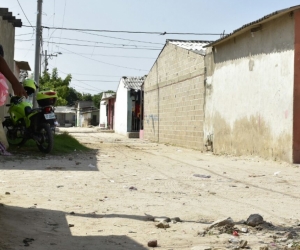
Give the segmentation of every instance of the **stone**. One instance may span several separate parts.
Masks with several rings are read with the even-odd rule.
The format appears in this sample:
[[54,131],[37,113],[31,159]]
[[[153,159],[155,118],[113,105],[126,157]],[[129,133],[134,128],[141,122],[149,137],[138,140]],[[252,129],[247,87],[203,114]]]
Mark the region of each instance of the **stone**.
[[246,247],[248,242],[245,240],[241,240],[239,246],[240,244],[240,248],[245,248]]
[[166,222],[160,222],[156,224],[156,227],[159,228],[169,228],[170,227],[168,223]]
[[258,214],[251,214],[247,220],[247,225],[254,227],[260,225],[258,224],[262,224],[264,221],[262,216]]
[[234,225],[234,223],[232,219],[230,218],[232,217],[228,217],[228,218],[221,219],[216,221],[210,225],[208,229],[214,228],[215,227],[219,227],[227,225]]
[[157,240],[152,240],[150,241],[149,241],[147,245],[149,246],[147,247],[157,247]]

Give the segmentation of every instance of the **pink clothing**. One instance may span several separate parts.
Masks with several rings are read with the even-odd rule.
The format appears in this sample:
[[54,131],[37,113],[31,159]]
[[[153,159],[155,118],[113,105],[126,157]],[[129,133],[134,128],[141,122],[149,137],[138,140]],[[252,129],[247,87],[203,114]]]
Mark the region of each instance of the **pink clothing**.
[[7,97],[9,93],[8,90],[9,89],[7,84],[6,82],[6,78],[4,77],[2,73],[0,73],[0,106],[3,106],[6,102]]

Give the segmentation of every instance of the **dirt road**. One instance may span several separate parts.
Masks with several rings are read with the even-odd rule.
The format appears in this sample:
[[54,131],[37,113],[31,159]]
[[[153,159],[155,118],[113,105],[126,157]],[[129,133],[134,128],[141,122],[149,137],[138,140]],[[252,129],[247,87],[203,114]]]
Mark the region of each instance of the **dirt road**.
[[[66,129],[81,142],[94,149],[91,153],[74,152],[71,156],[45,156],[32,157],[25,155],[16,155],[12,157],[0,157],[0,249],[11,250],[31,249],[36,250],[72,250],[83,249],[88,250],[153,249],[146,244],[151,240],[157,240],[159,249],[225,249],[233,247],[234,243],[228,243],[233,234],[209,232],[202,238],[201,233],[215,220],[230,217],[236,222],[247,219],[250,214],[260,214],[270,227],[266,228],[254,228],[244,225],[236,226],[248,228],[248,233],[239,232],[238,240],[247,240],[247,246],[257,250],[259,247],[272,246],[296,245],[300,231],[300,183],[299,166],[248,157],[215,156],[209,153],[133,139],[109,133],[101,133],[94,129],[78,129],[70,128]],[[158,228],[152,218],[164,216],[170,218],[179,217],[182,222],[171,221],[162,228]],[[278,241],[288,231],[293,233],[293,239]]]

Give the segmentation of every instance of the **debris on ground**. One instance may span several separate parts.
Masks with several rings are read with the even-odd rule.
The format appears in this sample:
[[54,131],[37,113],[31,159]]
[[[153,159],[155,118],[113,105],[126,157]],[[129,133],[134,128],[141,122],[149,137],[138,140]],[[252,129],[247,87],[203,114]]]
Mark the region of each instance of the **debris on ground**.
[[150,241],[149,241],[147,245],[149,246],[147,247],[157,247],[157,240],[152,240]]

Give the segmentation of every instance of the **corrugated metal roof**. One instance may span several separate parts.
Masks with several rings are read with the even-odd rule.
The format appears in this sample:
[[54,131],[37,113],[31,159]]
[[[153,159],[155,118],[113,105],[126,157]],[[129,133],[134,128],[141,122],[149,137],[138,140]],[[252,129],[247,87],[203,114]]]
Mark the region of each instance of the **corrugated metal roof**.
[[212,42],[210,41],[192,40],[176,40],[168,39],[166,42],[180,47],[194,52],[198,54],[205,55],[205,50],[207,50],[203,47],[207,45]]
[[129,89],[140,90],[141,90],[141,87],[144,82],[146,78],[146,74],[145,76],[139,77],[128,77],[124,76],[122,77],[124,84],[125,88]]
[[244,25],[241,27],[235,30],[231,33],[205,46],[205,47],[209,47],[222,43],[227,40],[234,36],[236,36],[252,28],[257,27],[261,24],[276,18],[285,14],[293,11],[300,8],[300,5],[297,5],[292,7],[276,11],[257,20]]

